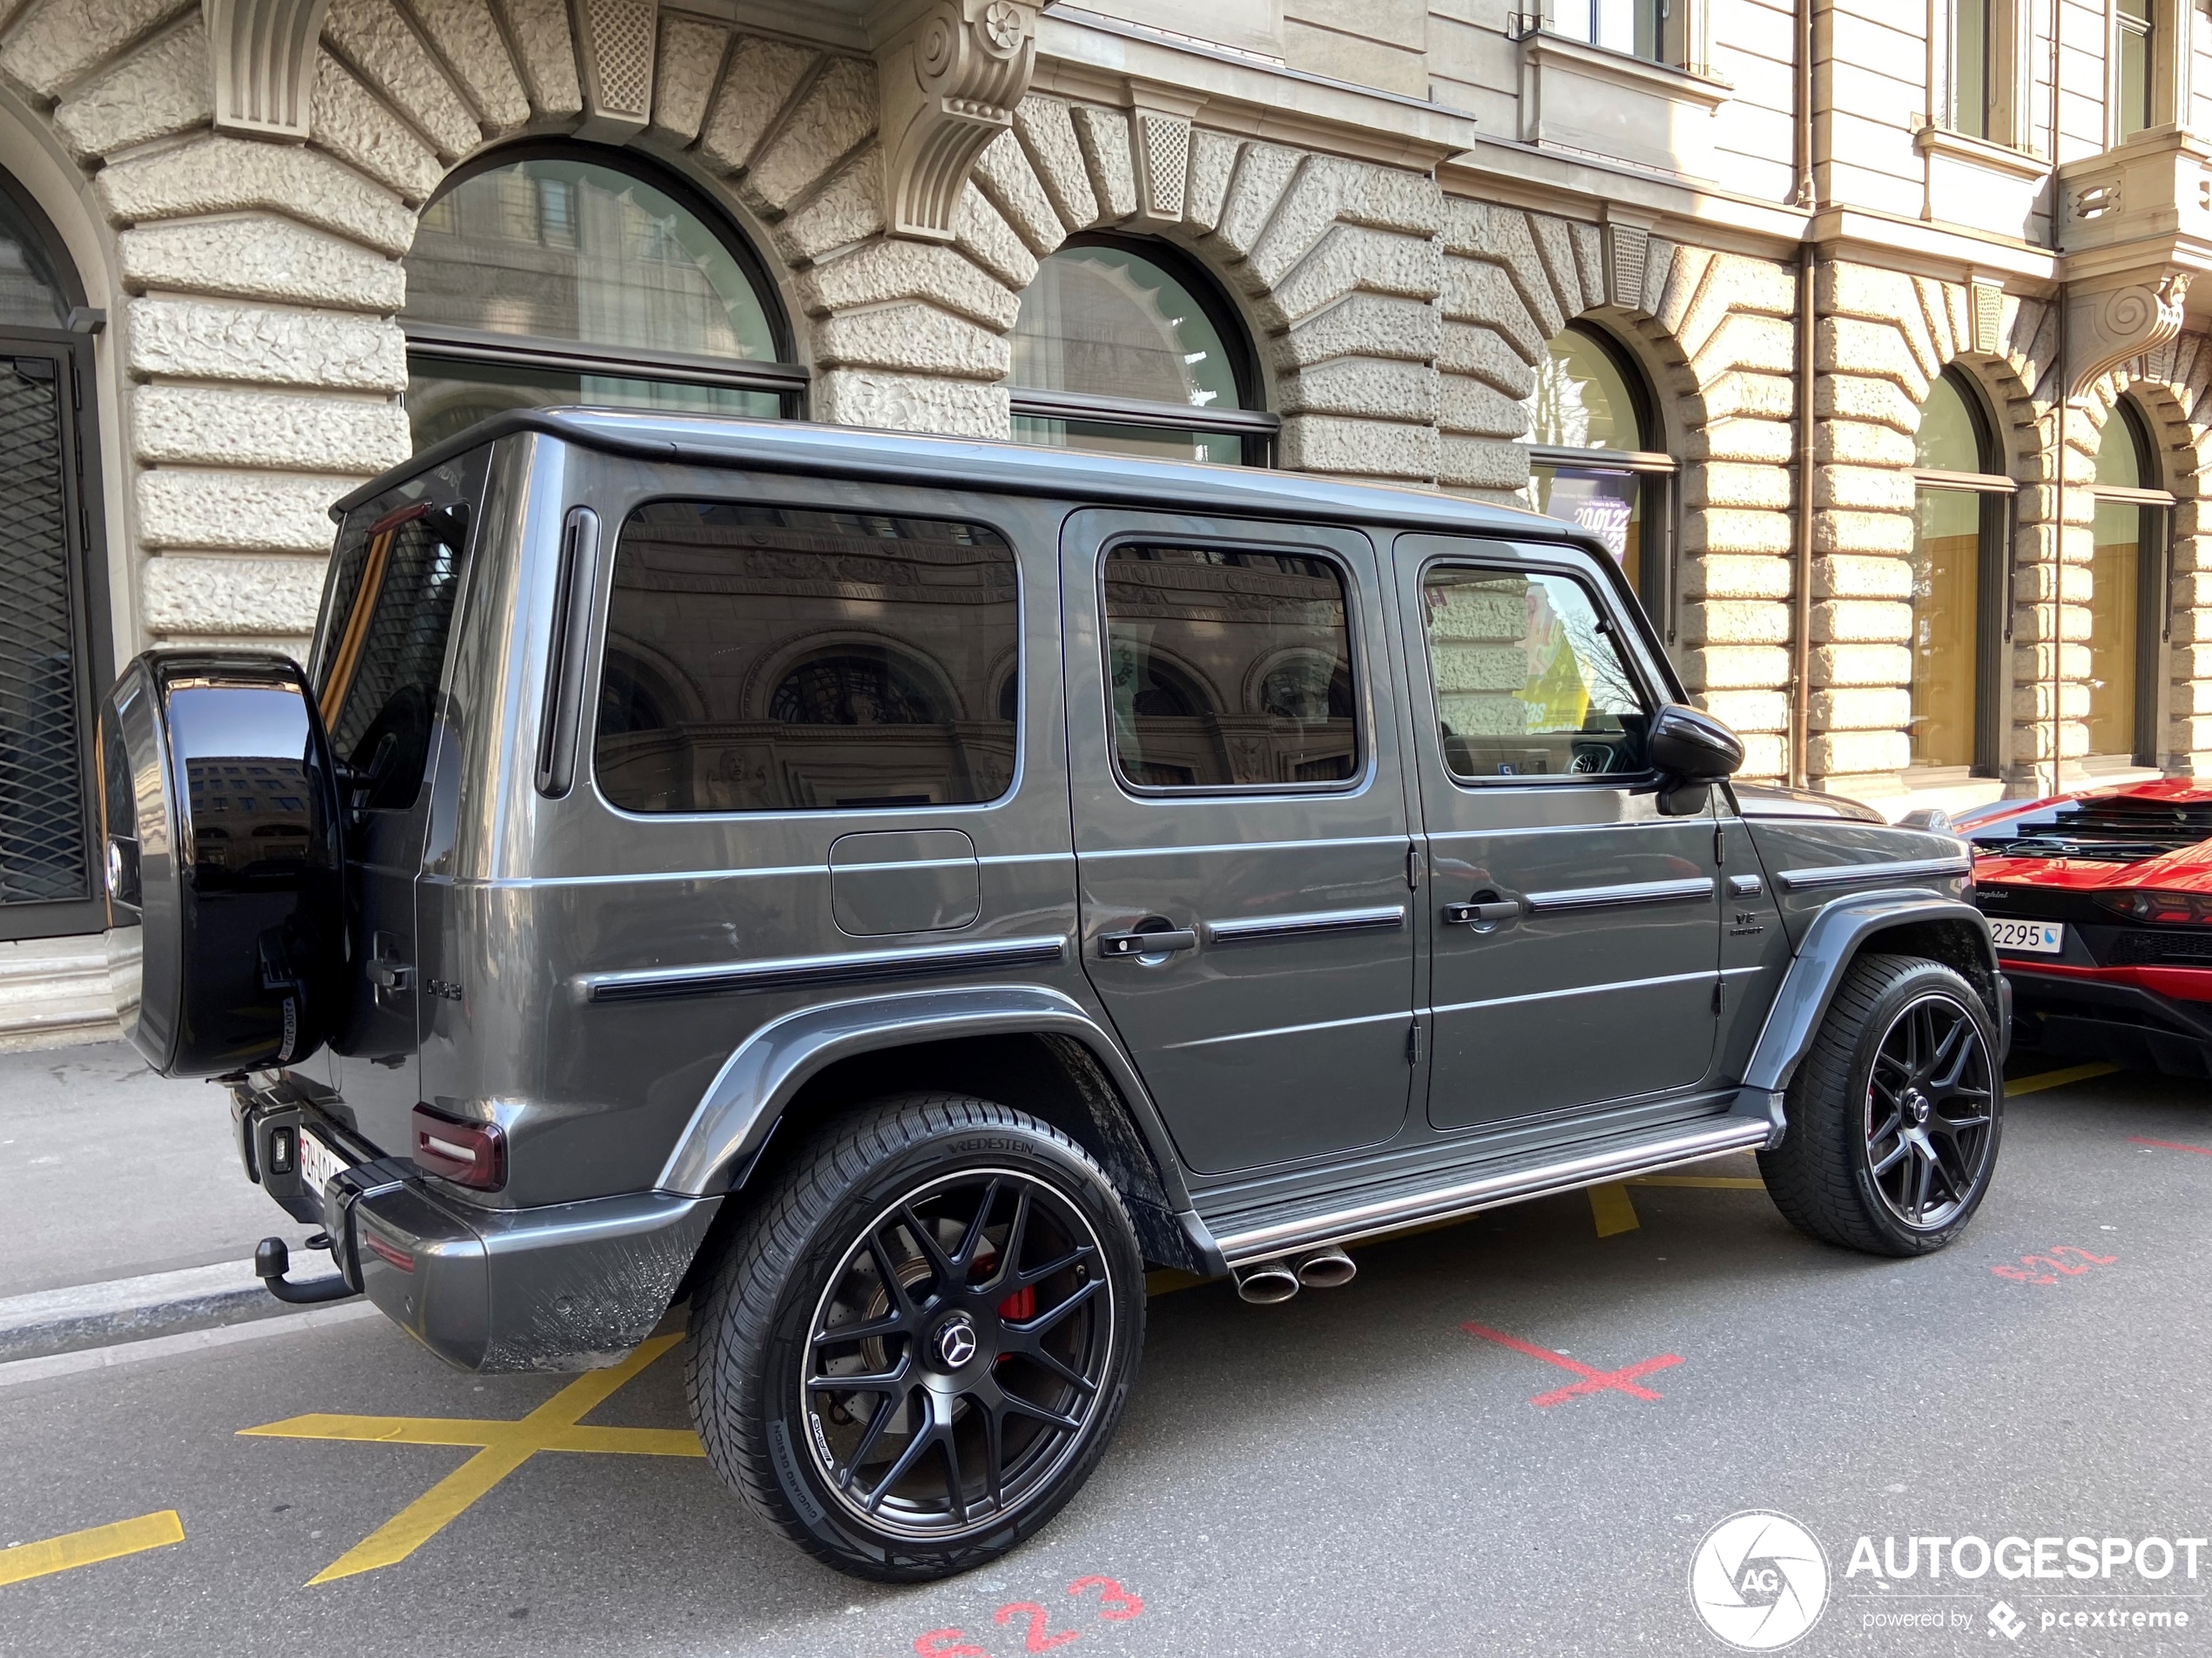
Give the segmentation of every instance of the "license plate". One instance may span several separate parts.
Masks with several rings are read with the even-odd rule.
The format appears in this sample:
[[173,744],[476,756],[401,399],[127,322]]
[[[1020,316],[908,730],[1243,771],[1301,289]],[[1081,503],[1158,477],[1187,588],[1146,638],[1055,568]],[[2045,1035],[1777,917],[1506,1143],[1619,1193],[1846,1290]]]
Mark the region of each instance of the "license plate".
[[2028,920],[1992,920],[1991,924],[1993,944],[2001,950],[2056,955],[2063,952],[2064,927],[2062,924]]
[[304,1188],[320,1200],[323,1196],[327,1184],[347,1166],[347,1162],[310,1130],[303,1129],[299,1136],[300,1169]]

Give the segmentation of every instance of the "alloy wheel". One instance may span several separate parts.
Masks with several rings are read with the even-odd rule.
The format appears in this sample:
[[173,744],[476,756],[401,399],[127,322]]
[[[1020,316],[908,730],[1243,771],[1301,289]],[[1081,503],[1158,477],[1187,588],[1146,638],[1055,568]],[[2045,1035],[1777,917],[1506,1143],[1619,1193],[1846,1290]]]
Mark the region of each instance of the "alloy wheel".
[[814,1466],[837,1500],[873,1529],[944,1543],[993,1529],[1045,1490],[1082,1444],[1100,1406],[1114,1346],[1114,1309],[1104,1252],[1089,1221],[1052,1184],[1009,1169],[969,1170],[929,1182],[887,1207],[866,1228],[832,1275],[811,1322],[799,1387]]
[[1878,1045],[1869,1075],[1865,1112],[1865,1154],[1875,1191],[1896,1219],[1916,1230],[1933,1230],[1949,1223],[1969,1203],[1986,1172],[1993,1147],[1993,1067],[1978,1021],[1969,1010],[1947,995],[1932,994],[1916,998],[1897,1014]]

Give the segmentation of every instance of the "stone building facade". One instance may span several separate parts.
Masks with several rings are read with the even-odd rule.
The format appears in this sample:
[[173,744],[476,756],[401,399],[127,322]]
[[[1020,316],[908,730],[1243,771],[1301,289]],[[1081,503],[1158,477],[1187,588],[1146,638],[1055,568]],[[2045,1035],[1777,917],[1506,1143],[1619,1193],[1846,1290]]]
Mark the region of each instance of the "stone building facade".
[[[1863,795],[1893,811],[2040,792],[2094,775],[2212,772],[2212,543],[2198,531],[2197,457],[2212,430],[2212,351],[2189,280],[2212,246],[2212,153],[2193,131],[2207,19],[2182,0],[2151,0],[2148,24],[2107,0],[1680,0],[1672,6],[1487,0],[1096,0],[1084,6],[992,0],[0,0],[0,352],[23,395],[1,408],[0,531],[66,548],[75,704],[38,717],[50,745],[122,660],[159,640],[303,646],[332,538],[329,502],[411,451],[408,388],[429,353],[489,353],[410,318],[408,262],[427,211],[507,156],[556,154],[643,170],[738,249],[787,358],[759,395],[806,419],[993,439],[1121,431],[1080,399],[1027,396],[1014,377],[1026,297],[1069,247],[1157,248],[1249,356],[1243,408],[1219,421],[1248,461],[1507,502],[1596,498],[1616,530],[1629,477],[1645,599],[1691,692],[1744,735],[1750,774]],[[80,896],[1,888],[0,1043],[57,1041],[103,1028],[106,950],[90,861]],[[1635,440],[1595,442],[1576,348],[1605,359],[1638,409]],[[1940,466],[1923,418],[1940,394],[1972,407],[1980,460]],[[1955,570],[1930,552],[1948,490],[1979,513]],[[1582,400],[1574,431],[1531,430],[1561,383]],[[2124,426],[2138,453],[2121,484],[2110,439]],[[2126,728],[2126,749],[2093,753],[2091,734]]]

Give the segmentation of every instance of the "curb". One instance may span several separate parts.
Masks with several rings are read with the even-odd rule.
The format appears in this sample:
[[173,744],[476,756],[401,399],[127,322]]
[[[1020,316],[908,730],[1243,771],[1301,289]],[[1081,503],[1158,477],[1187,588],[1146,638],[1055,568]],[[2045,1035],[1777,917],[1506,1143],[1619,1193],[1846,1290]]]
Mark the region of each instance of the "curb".
[[[0,1299],[0,1363],[64,1353],[187,1331],[215,1327],[307,1311],[269,1295],[247,1260],[108,1281]],[[295,1277],[294,1282],[319,1282],[336,1275],[327,1272],[315,1278]]]
[[381,1318],[379,1309],[358,1297],[349,1301],[299,1307],[295,1316],[266,1318],[18,1360],[0,1364],[0,1388],[132,1365],[144,1362],[218,1351],[272,1337],[291,1336],[327,1326]]

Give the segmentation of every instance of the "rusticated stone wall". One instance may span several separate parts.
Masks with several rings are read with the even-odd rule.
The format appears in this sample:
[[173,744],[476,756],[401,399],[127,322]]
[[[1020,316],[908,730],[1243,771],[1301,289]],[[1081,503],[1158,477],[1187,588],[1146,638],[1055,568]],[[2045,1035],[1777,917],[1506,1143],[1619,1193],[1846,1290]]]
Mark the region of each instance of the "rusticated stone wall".
[[2212,441],[2212,343],[2194,334],[2119,367],[2076,395],[2067,409],[2063,523],[2056,485],[2057,318],[2051,304],[2006,293],[1992,337],[1977,351],[1967,286],[1846,261],[1821,266],[1816,394],[1815,570],[1810,769],[1817,785],[1840,792],[1886,793],[1907,764],[1916,440],[1924,399],[1947,365],[1966,373],[1994,414],[2003,468],[2015,482],[2007,715],[2004,721],[2003,780],[2013,793],[2039,794],[2078,780],[2078,762],[2087,754],[2093,585],[2092,483],[2105,423],[2122,394],[2131,394],[2151,422],[2162,475],[2154,482],[2177,495],[2173,556],[2170,719],[2157,761],[2171,772],[2212,774],[2212,700],[2204,685],[2212,596],[2198,525],[2197,472]]
[[[993,438],[1008,433],[1008,333],[1039,260],[1077,233],[1107,226],[1174,240],[1211,270],[1243,309],[1261,351],[1285,466],[1503,499],[1527,482],[1525,400],[1548,339],[1575,317],[1597,320],[1628,343],[1654,379],[1681,475],[1676,655],[1693,694],[1745,733],[1751,776],[1780,776],[1788,750],[1797,275],[1791,264],[1652,238],[1602,221],[1447,195],[1433,174],[1325,154],[1166,114],[1031,94],[976,165],[944,246],[886,234],[876,66],[866,58],[671,10],[659,15],[644,125],[624,139],[688,176],[754,237],[792,315],[817,419]],[[299,643],[313,619],[334,498],[407,453],[402,264],[421,207],[460,162],[513,139],[597,131],[573,30],[565,0],[334,0],[316,58],[307,143],[263,143],[215,132],[200,9],[190,0],[0,0],[0,98],[66,147],[112,229],[115,283],[131,297],[111,320],[131,466],[122,534],[137,560],[136,614],[152,637]],[[2040,302],[2006,296],[1996,349],[1974,354],[1961,286],[1835,261],[1821,266],[1809,757],[1816,782],[1890,792],[1905,760],[1913,435],[1930,377],[1954,361],[1976,375],[2001,414],[2020,496],[2010,758],[2016,787],[2048,775],[2053,670],[2060,679],[2061,751],[2079,752],[2086,704],[2089,496],[2070,490],[2065,530],[2050,522],[2051,314]],[[2204,435],[2205,353],[2188,339],[2108,378],[2072,417],[2069,477],[2085,484],[2110,398],[2131,385],[2160,421],[2178,510],[2171,765],[2212,765],[2212,579],[2199,551],[2193,462]]]
[[[989,438],[1008,434],[1008,333],[1039,260],[1076,233],[1109,226],[1172,239],[1211,268],[1242,307],[1262,350],[1285,466],[1503,499],[1527,482],[1525,399],[1548,338],[1576,315],[1599,316],[1640,349],[1665,388],[1685,473],[1684,662],[1696,691],[1750,735],[1756,772],[1780,771],[1787,525],[1787,271],[1771,265],[1655,242],[1624,281],[1595,225],[1446,197],[1433,176],[1240,137],[1170,116],[1029,96],[976,166],[947,246],[886,235],[873,64],[672,11],[660,17],[649,124],[630,141],[688,174],[755,234],[794,313],[817,419]],[[407,453],[402,265],[419,210],[456,164],[502,140],[573,131],[590,114],[566,8],[552,0],[335,0],[316,60],[310,142],[282,145],[215,133],[199,10],[185,0],[30,0],[0,37],[0,78],[53,125],[114,227],[120,286],[133,296],[113,324],[128,381],[130,536],[141,558],[138,613],[153,637],[299,643],[313,620],[333,498]]]
[[[2167,345],[2099,378],[2079,401],[2094,431],[2079,435],[2068,468],[2069,480],[2091,476],[2094,467],[2079,457],[2085,442],[2091,456],[2101,445],[2103,427],[2125,394],[2146,418],[2160,475],[2145,480],[2175,495],[2167,617],[2169,653],[2168,721],[2159,761],[2169,773],[2212,778],[2212,521],[2208,521],[2198,476],[2212,458],[2212,337],[2186,333]],[[2089,533],[2080,534],[2087,560]]]

